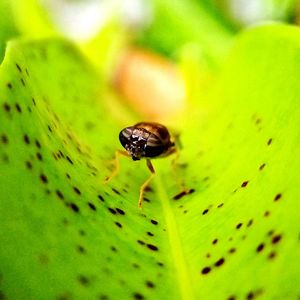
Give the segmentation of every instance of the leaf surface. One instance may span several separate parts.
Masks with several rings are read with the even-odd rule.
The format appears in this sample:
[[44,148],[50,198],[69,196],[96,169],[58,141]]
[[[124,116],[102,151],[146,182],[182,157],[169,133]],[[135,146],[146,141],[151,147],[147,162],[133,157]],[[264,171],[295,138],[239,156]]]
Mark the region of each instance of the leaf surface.
[[[259,297],[263,299],[295,299],[299,293],[299,219],[297,215],[299,191],[299,94],[300,34],[297,28],[280,25],[270,25],[249,30],[238,38],[225,65],[218,84],[205,101],[194,102],[190,112],[180,125],[182,148],[174,173],[171,166],[172,157],[153,161],[157,174],[151,185],[152,190],[147,192],[142,211],[137,208],[138,193],[140,186],[149,175],[143,162],[134,162],[125,158],[120,161],[121,171],[111,183],[104,185],[103,180],[109,174],[114,151],[119,148],[118,133],[124,124],[117,124],[109,108],[110,95],[103,85],[101,77],[71,44],[61,40],[27,41],[15,41],[10,43],[0,70],[0,138],[1,242],[0,255],[2,295],[10,299],[232,299]],[[191,193],[179,197],[181,181]]]

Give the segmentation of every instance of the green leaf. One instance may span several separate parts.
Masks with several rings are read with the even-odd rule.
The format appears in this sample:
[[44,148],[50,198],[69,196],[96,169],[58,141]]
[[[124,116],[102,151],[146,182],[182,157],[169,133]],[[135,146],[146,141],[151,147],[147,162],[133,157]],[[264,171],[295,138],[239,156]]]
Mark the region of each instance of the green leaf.
[[1,16],[0,21],[0,29],[1,27],[0,34],[0,61],[1,63],[4,56],[6,44],[6,41],[17,34],[17,30],[13,20],[11,6],[10,8],[9,1],[7,0],[2,0],[0,3],[0,12]]
[[[151,2],[153,13],[153,20],[149,26],[143,30],[137,40],[138,44],[144,47],[148,47],[164,54],[170,57],[176,56],[182,47],[191,44],[197,45],[199,54],[206,59],[209,64],[213,67],[218,66],[224,57],[230,47],[233,34],[232,28],[228,28],[227,25],[223,24],[213,11],[208,9],[205,5],[190,0],[184,1],[177,0],[163,1],[155,0]],[[177,34],[170,34],[173,32]]]
[[[100,77],[71,44],[58,40],[11,42],[0,70],[0,180],[1,202],[0,262],[2,297],[18,299],[234,299],[259,297],[263,299],[295,299],[299,293],[299,220],[298,216],[299,178],[299,102],[300,88],[298,72],[300,48],[299,29],[281,25],[271,25],[250,30],[239,37],[228,59],[216,89],[208,99],[194,104],[188,116],[180,123],[182,147],[175,175],[171,166],[172,157],[153,161],[157,174],[151,185],[152,191],[147,192],[142,212],[136,206],[140,186],[149,174],[143,162],[134,162],[122,157],[120,174],[109,184],[104,186],[103,179],[111,172],[109,160],[120,146],[117,139],[119,129],[129,124],[118,124],[109,108],[112,98],[104,86]],[[172,198],[181,191],[178,180],[194,191],[176,200]]]

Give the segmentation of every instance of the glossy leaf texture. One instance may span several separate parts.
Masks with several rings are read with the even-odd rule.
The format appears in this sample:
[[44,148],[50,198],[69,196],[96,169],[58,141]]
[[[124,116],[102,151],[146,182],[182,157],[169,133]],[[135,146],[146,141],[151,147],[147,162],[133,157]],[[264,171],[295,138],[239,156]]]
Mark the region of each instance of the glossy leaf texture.
[[[295,299],[299,294],[299,231],[298,204],[300,178],[299,140],[300,110],[299,99],[300,29],[283,25],[269,25],[252,29],[238,37],[222,71],[217,85],[204,102],[196,92],[191,110],[180,124],[182,149],[173,171],[172,157],[153,161],[157,174],[145,196],[143,211],[137,208],[138,190],[149,174],[143,161],[134,162],[126,158],[120,160],[121,171],[109,184],[104,185],[102,180],[110,173],[114,151],[119,148],[118,133],[124,124],[117,124],[109,108],[110,95],[103,85],[101,77],[71,44],[61,40],[15,41],[10,43],[0,70],[0,136],[1,244],[0,252],[1,296],[10,299],[251,299]],[[182,184],[188,193],[184,194]]]

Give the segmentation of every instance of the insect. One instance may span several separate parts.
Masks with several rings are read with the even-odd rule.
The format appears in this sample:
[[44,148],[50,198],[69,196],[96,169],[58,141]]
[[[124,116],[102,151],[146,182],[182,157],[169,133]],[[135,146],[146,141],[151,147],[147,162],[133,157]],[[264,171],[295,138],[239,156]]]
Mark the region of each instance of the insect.
[[125,128],[119,133],[119,138],[120,142],[126,151],[117,150],[116,154],[115,163],[115,168],[110,177],[106,178],[106,182],[110,181],[119,171],[119,165],[118,156],[119,154],[131,157],[135,161],[145,158],[147,166],[152,175],[144,182],[140,188],[140,191],[138,203],[138,207],[142,208],[143,195],[150,182],[155,175],[155,171],[150,159],[160,157],[164,157],[176,152],[175,143],[171,139],[168,129],[164,126],[158,123],[150,122],[141,122]]

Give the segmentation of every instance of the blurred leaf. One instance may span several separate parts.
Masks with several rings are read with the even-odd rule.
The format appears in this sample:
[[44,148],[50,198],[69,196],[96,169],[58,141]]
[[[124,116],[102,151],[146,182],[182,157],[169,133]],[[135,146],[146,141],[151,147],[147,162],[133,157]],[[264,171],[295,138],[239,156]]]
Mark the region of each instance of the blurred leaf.
[[153,22],[139,35],[138,44],[148,47],[171,57],[177,54],[183,46],[190,43],[198,43],[199,51],[212,66],[219,64],[228,50],[233,32],[233,31],[225,26],[211,10],[208,10],[202,5],[193,1],[168,0],[164,1],[155,0],[151,2],[153,6]]
[[19,31],[24,35],[33,38],[41,38],[55,34],[57,31],[52,21],[50,20],[48,12],[42,4],[42,1],[36,0],[11,0],[10,3],[13,12],[16,25]]
[[13,19],[12,12],[11,8],[9,4],[9,0],[1,0],[0,3],[0,16],[1,14],[0,23],[0,61],[1,63],[4,56],[6,44],[6,41],[17,34],[17,30]]
[[[148,175],[144,162],[134,162],[125,158],[121,160],[121,172],[109,186],[101,183],[109,173],[109,161],[118,145],[117,137],[120,129],[107,108],[109,98],[98,75],[71,45],[62,41],[14,42],[10,44],[0,71],[0,135],[1,245],[0,253],[2,297],[17,299],[200,299],[252,298],[258,296],[263,299],[295,299],[299,293],[299,220],[298,216],[299,180],[299,102],[300,88],[298,72],[300,48],[299,29],[280,24],[250,30],[239,38],[227,62],[217,89],[207,103],[194,104],[186,120],[179,123],[183,146],[179,163],[187,164],[185,169],[178,168],[174,175],[169,158],[154,161],[157,173],[141,212],[137,207],[138,189]],[[183,179],[186,187],[195,191],[176,200],[172,198],[181,191],[176,181]]]
[[225,0],[221,1],[211,0],[205,0],[206,3],[208,3],[218,9],[225,18],[226,15],[231,22],[239,27],[252,25],[264,21],[270,21],[274,20],[286,22],[291,22],[295,14],[296,6],[299,1],[297,0],[254,0],[250,1],[244,0]]

